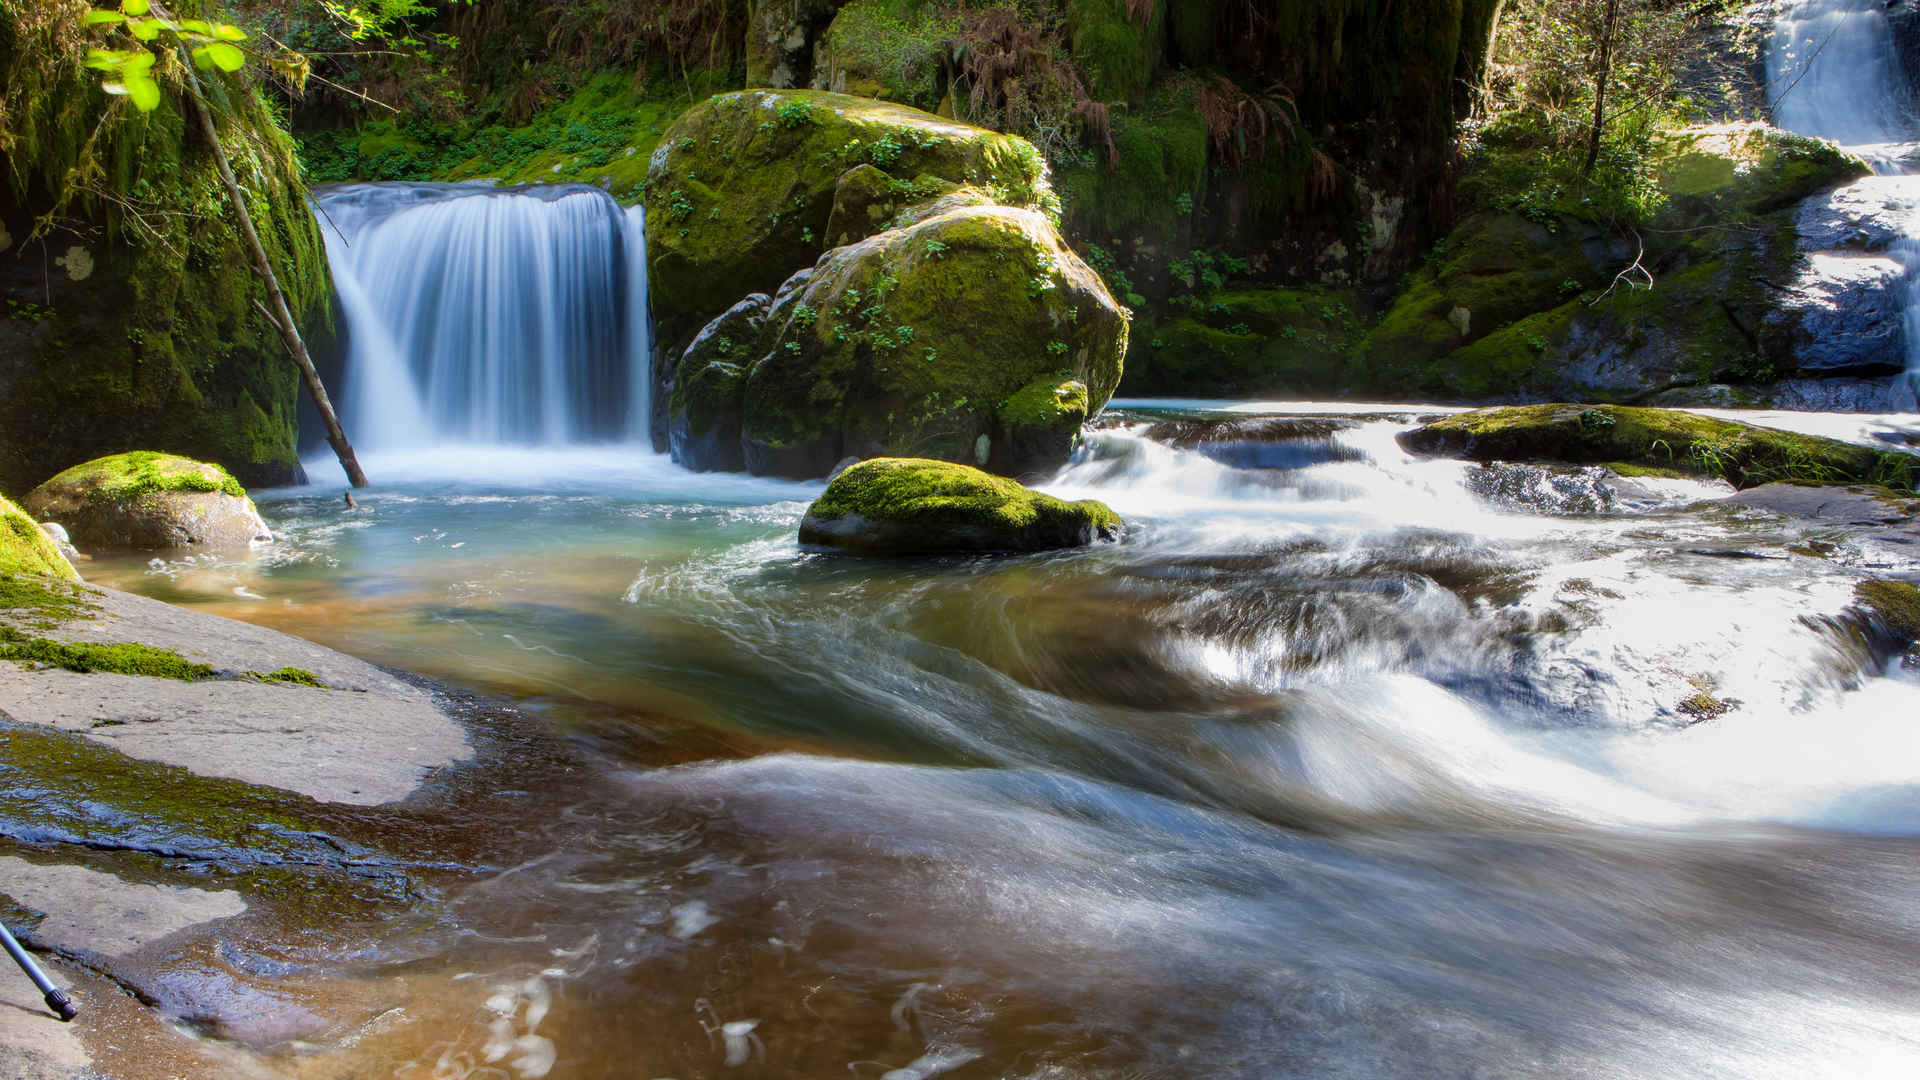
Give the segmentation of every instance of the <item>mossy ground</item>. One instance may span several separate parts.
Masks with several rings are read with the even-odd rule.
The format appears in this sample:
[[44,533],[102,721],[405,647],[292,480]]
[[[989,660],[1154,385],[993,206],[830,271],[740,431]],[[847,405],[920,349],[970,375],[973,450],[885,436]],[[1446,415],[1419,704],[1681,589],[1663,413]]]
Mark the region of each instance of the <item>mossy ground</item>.
[[55,667],[79,673],[109,673],[171,679],[191,682],[213,678],[214,672],[210,665],[189,660],[176,652],[136,643],[61,642],[23,634],[9,627],[0,626],[0,658],[27,666]]
[[49,629],[58,623],[85,616],[97,611],[99,605],[91,598],[95,593],[84,586],[57,578],[51,578],[32,572],[27,573],[0,571],[0,617],[16,620],[25,620],[37,628]]
[[[36,521],[11,501],[0,496],[0,575],[42,575],[58,579],[76,579],[78,575]],[[0,594],[0,606],[5,606],[5,598]]]
[[302,686],[319,689],[327,689],[326,685],[312,671],[292,666],[285,666],[272,672],[258,673],[250,673],[251,677],[259,681]]
[[1548,404],[1487,409],[1455,415],[1401,436],[1403,444],[1416,451],[1458,454],[1476,460],[1544,460],[1578,463],[1621,462],[1725,479],[1739,489],[1777,481],[1864,482],[1911,490],[1920,479],[1920,457],[1678,411],[1633,407]]

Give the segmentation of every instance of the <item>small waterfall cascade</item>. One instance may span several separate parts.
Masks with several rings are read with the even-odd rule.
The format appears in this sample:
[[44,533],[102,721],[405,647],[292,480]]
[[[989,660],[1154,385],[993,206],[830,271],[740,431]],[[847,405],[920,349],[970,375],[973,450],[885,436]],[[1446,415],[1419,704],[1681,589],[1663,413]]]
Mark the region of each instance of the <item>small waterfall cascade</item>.
[[560,445],[643,437],[646,431],[649,352],[643,210],[621,208],[604,190],[582,185],[503,189],[481,184],[376,184],[347,185],[316,191],[315,200],[349,342],[341,389],[343,421],[356,443],[375,451],[453,444]]
[[[1907,178],[1920,195],[1920,126],[1882,0],[1790,0],[1777,14],[1767,56],[1768,93],[1776,124],[1785,130],[1832,140],[1861,155],[1882,176]],[[1905,312],[1907,371],[1891,386],[1889,405],[1896,410],[1920,411],[1920,273],[1920,219],[1910,223],[1897,252],[1909,271]]]

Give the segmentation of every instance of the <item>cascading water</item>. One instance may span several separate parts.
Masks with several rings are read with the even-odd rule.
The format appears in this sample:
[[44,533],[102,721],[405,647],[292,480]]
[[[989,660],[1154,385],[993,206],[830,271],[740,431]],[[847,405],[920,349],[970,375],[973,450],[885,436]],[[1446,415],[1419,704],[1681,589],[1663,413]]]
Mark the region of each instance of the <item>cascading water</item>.
[[639,207],[623,211],[605,191],[582,185],[505,189],[482,185],[364,184],[316,192],[316,202],[349,338],[342,411],[351,437],[373,452],[454,443],[551,445],[623,439],[643,433],[647,412],[648,335],[643,215]]
[[[1769,100],[1777,126],[1798,133],[1832,140],[1862,155],[1882,177],[1901,177],[1895,197],[1911,206],[1920,191],[1920,175],[1915,174],[1914,153],[1920,130],[1882,0],[1800,0],[1783,8],[1776,19],[1767,59]],[[1897,252],[1909,273],[1906,309],[1907,370],[1889,389],[1889,404],[1895,409],[1920,412],[1920,274],[1920,220],[1911,222]]]

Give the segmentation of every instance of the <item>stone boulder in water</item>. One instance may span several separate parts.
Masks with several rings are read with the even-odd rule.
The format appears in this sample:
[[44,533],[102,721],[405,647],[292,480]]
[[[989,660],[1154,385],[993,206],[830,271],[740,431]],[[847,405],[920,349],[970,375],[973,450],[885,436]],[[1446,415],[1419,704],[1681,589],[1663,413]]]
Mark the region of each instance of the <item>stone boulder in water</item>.
[[1110,397],[1119,381],[1127,324],[1097,275],[1065,248],[1049,221],[1033,211],[989,206],[960,208],[838,248],[788,281],[773,298],[758,294],[737,305],[699,334],[679,364],[670,405],[671,448],[676,459],[696,469],[745,468],[757,474],[806,478],[822,476],[845,457],[910,455],[967,462],[1010,476],[1041,472],[1064,464],[1081,424]]
[[928,555],[1034,551],[1080,546],[1116,536],[1123,521],[1111,509],[1094,499],[1069,503],[970,467],[932,460],[883,458],[859,462],[840,473],[809,509],[800,527],[801,544],[867,555]]
[[1105,403],[1119,382],[1127,320],[1099,277],[1063,243],[1051,215],[1058,211],[1040,157],[1026,141],[890,104],[828,93],[751,91],[719,96],[689,111],[664,141],[653,162],[648,201],[649,282],[659,327],[654,358],[656,440],[689,468],[822,477],[843,457],[907,454],[968,462],[1006,474],[1036,473],[1063,464],[1083,421]]
[[1724,479],[1741,489],[1779,481],[1873,482],[1911,491],[1920,479],[1920,456],[1671,410],[1637,407],[1548,404],[1484,409],[1458,414],[1401,434],[1397,441],[1411,452],[1463,457],[1474,461],[1539,461],[1607,465],[1636,473],[1648,469]]
[[22,498],[22,505],[38,517],[64,525],[80,548],[154,550],[196,546],[217,547],[243,546],[256,539],[270,539],[270,531],[240,483],[219,466],[154,452],[137,451],[100,458],[63,471]]

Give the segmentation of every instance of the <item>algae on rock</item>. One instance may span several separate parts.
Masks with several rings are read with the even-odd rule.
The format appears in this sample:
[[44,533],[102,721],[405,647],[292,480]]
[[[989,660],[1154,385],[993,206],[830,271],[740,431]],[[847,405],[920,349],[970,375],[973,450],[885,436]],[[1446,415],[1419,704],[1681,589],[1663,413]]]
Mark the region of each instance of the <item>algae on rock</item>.
[[[1028,474],[1064,464],[1081,423],[1106,402],[1118,385],[1127,338],[1127,322],[1096,275],[1063,246],[1049,222],[1033,211],[988,206],[961,208],[836,249],[783,285],[777,298],[752,297],[703,331],[678,365],[670,424],[673,453],[684,464],[701,469],[744,467],[755,473],[805,478],[825,475],[842,458],[906,455],[972,462],[1005,474]],[[702,442],[712,431],[739,432],[739,451]]]
[[46,481],[23,498],[22,503],[40,517],[63,524],[82,547],[105,549],[161,549],[196,545],[241,546],[271,533],[236,478],[219,466],[152,451],[135,451],[100,458],[69,468]]
[[932,460],[881,458],[859,462],[839,474],[808,510],[800,528],[800,543],[866,555],[927,555],[1040,550],[1080,546],[1117,536],[1122,520],[1109,508],[1093,499],[1069,503],[968,466]]

